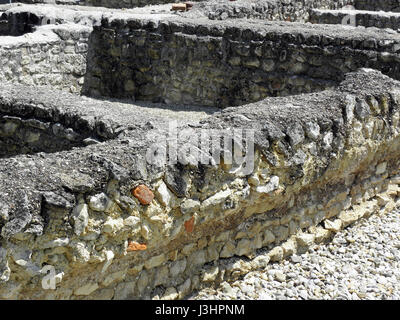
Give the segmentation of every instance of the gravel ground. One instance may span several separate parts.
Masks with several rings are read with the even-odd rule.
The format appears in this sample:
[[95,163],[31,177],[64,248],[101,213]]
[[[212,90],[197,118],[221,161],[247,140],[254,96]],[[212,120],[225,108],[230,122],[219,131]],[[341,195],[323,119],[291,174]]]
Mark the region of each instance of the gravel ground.
[[367,219],[363,219],[335,235],[331,242],[314,246],[307,252],[301,255],[295,255],[279,263],[270,263],[265,270],[248,273],[242,280],[238,280],[232,283],[223,282],[216,290],[207,288],[195,294],[190,299],[200,300],[205,299],[258,299],[262,300],[271,299],[341,299],[361,300],[380,299],[400,299],[400,208],[390,213],[382,215],[373,215]]

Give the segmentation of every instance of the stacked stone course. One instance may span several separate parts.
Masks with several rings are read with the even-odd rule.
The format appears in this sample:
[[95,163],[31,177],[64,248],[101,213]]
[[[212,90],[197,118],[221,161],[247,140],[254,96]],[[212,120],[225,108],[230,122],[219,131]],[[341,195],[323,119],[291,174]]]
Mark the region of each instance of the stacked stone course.
[[283,96],[316,91],[331,87],[343,80],[345,74],[361,67],[369,67],[377,69],[397,79],[399,72],[399,44],[397,35],[387,33],[384,41],[379,39],[380,34],[360,31],[352,35],[336,33],[332,26],[330,36],[323,34],[327,30],[314,27],[291,26],[293,24],[270,25],[226,23],[183,23],[179,21],[158,22],[133,19],[128,21],[112,20],[103,20],[102,26],[94,28],[92,40],[92,50],[84,92],[96,96],[131,97],[142,100],[204,105],[223,107],[257,101],[268,96]]

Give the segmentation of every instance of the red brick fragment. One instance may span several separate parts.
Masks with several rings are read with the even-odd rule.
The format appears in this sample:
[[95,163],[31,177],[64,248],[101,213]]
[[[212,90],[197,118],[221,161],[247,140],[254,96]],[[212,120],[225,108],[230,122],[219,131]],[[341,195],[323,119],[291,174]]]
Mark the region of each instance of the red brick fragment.
[[195,217],[193,215],[189,220],[184,222],[184,225],[187,232],[189,233],[193,232],[194,228]]
[[138,185],[132,192],[133,196],[134,196],[138,199],[141,204],[146,205],[150,204],[154,198],[154,194],[153,193],[147,186],[143,185]]
[[173,4],[172,7],[171,11],[187,11],[188,9],[186,4],[184,3],[175,3],[177,4]]
[[133,241],[129,241],[128,244],[127,252],[138,251],[142,251],[147,249],[147,245],[145,244],[141,244],[137,242]]

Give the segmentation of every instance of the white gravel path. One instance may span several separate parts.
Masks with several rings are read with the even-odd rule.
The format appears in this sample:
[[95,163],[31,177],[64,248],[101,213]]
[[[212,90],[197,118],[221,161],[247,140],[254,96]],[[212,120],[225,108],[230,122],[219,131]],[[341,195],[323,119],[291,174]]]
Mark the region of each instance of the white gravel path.
[[197,300],[206,299],[297,299],[349,299],[353,300],[388,299],[400,299],[400,208],[390,213],[381,215],[373,215],[367,219],[363,219],[336,234],[332,242],[313,246],[309,251],[301,255],[295,255],[279,263],[270,263],[264,271],[250,272],[242,279],[229,284],[225,281],[216,290],[207,288],[190,297]]

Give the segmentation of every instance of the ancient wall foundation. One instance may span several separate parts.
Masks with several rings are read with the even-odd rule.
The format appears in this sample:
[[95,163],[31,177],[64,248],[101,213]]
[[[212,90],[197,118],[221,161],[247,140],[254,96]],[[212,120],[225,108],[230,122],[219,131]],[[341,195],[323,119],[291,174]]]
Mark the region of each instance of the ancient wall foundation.
[[113,136],[113,134],[103,132],[103,123],[99,122],[95,126],[92,122],[83,120],[73,114],[63,114],[39,108],[31,108],[23,104],[23,105],[3,103],[0,108],[0,158],[6,158],[21,154],[49,153],[81,147],[107,140]]
[[382,11],[385,11],[400,12],[400,2],[397,0],[382,0],[378,1],[370,0],[355,0],[355,7],[360,10]]
[[[2,192],[2,255],[1,278],[3,282],[0,292],[3,298],[61,299],[86,298],[120,299],[149,297],[156,294],[168,298],[182,298],[192,290],[209,282],[238,277],[247,269],[262,268],[269,261],[276,261],[295,252],[300,252],[313,243],[326,239],[346,225],[362,217],[380,210],[391,210],[399,198],[399,83],[375,71],[367,69],[347,76],[337,89],[295,97],[267,99],[261,103],[228,109],[205,120],[192,134],[197,135],[200,131],[233,126],[240,129],[242,121],[255,129],[255,167],[251,174],[245,175],[226,165],[179,165],[165,166],[145,163],[145,152],[156,141],[162,141],[164,135],[161,122],[153,130],[145,127],[127,128],[142,120],[143,114],[134,119],[120,113],[118,105],[114,105],[115,115],[104,123],[113,132],[119,127],[118,137],[110,142],[64,152],[61,162],[53,162],[58,154],[48,154],[29,170],[37,177],[26,186],[30,191],[25,196]],[[32,164],[31,158],[20,157],[0,159],[1,168],[16,168],[2,171],[3,188],[14,190],[7,176]],[[40,269],[47,264],[56,267],[58,287],[50,292],[40,288]],[[87,111],[76,97],[58,94],[69,101],[67,106],[57,105],[86,119],[97,102],[86,100]],[[230,257],[246,255],[251,258],[261,247],[268,250],[246,266],[236,265]],[[52,104],[43,104],[43,93],[38,92],[29,107],[53,110]],[[143,129],[146,141],[138,142],[136,138]],[[29,210],[30,216],[22,220],[21,210]],[[24,111],[22,93],[19,111],[14,111],[14,115]],[[44,168],[51,168],[46,174],[38,175]],[[10,207],[11,196],[16,206]],[[0,105],[9,103],[4,97]],[[30,89],[20,91],[30,95]]]
[[[0,299],[185,299],[192,291],[240,278],[251,270],[262,270],[269,264],[306,251],[313,244],[328,241],[344,228],[373,214],[391,211],[400,204],[400,42],[395,20],[385,20],[383,14],[365,13],[364,25],[372,21],[372,28],[341,25],[345,4],[358,10],[391,10],[390,19],[395,16],[398,1],[371,2],[367,1],[267,1],[247,2],[201,2],[188,12],[174,13],[157,11],[154,7],[124,10],[98,9],[96,5],[117,6],[113,1],[92,2],[93,7],[18,4],[0,8],[0,190]],[[118,6],[136,6],[134,1],[119,1]],[[328,13],[332,9],[337,21]]]
[[[85,0],[80,3],[87,6],[98,6],[110,8],[128,8],[141,7],[149,5],[155,5],[160,4],[171,3],[172,2],[168,0]],[[203,1],[201,0],[195,0],[195,2],[199,1]],[[178,1],[171,1],[173,2],[180,2]]]
[[[61,42],[69,41],[69,47],[75,46],[75,52],[69,50],[64,57],[66,61],[54,62],[48,60],[55,59],[55,55],[42,53],[45,61],[31,67],[18,63],[14,66],[3,66],[5,79],[11,80],[9,69],[20,69],[12,76],[14,81],[22,83],[51,84],[59,88],[89,95],[128,98],[158,102],[195,104],[222,107],[256,101],[269,96],[284,96],[323,90],[339,83],[346,72],[354,71],[361,67],[370,67],[396,78],[398,73],[398,37],[396,32],[359,29],[354,33],[338,32],[336,27],[287,23],[261,26],[257,23],[239,23],[210,21],[193,23],[189,17],[183,20],[166,17],[163,22],[133,17],[129,19],[119,20],[97,11],[87,11],[82,14],[70,9],[50,11],[47,7],[23,7],[10,8],[2,15],[7,27],[3,27],[3,35],[19,35],[39,29],[46,30],[42,25],[48,22],[60,24],[75,23],[74,33],[84,33],[77,39],[60,39]],[[345,12],[331,16],[324,11],[311,10],[311,23],[337,23],[344,18]],[[6,55],[24,56],[11,44],[19,41],[9,38],[11,46],[4,42]],[[397,20],[380,18],[381,26],[388,22],[392,28],[396,27]],[[48,67],[56,64],[59,69],[47,77]],[[330,6],[323,2],[312,4],[318,7]],[[363,25],[369,23],[371,16],[366,14]],[[63,50],[65,44],[61,43],[61,48],[52,51]],[[46,47],[52,47],[54,43],[49,42]],[[66,79],[62,86],[59,79]],[[272,21],[283,17],[271,17]],[[41,42],[45,45],[47,39],[43,38]],[[21,72],[30,76],[18,76]],[[78,25],[87,26],[80,30]],[[25,42],[28,36],[19,42]]]
[[355,31],[351,38],[345,33],[336,33],[334,27],[330,28],[331,36],[325,36],[319,28],[310,26],[306,29],[300,25],[285,24],[260,27],[254,24],[222,24],[218,22],[203,24],[197,24],[168,21],[162,23],[151,21],[133,19],[129,21],[111,20],[103,20],[101,27],[95,27],[91,41],[91,54],[84,94],[118,97],[133,97],[140,100],[163,101],[170,103],[189,103],[222,107],[257,101],[268,96],[283,96],[316,91],[333,86],[342,80],[346,73],[361,67],[373,67],[397,79],[399,72],[399,47],[398,36],[394,34],[385,34],[385,42],[379,40],[379,33]]
[[[268,10],[277,12],[279,11],[289,17],[291,13],[293,18],[294,17],[298,16],[299,12],[305,12],[312,8],[337,9],[350,5],[359,10],[382,11],[400,12],[400,4],[398,0],[340,0],[336,1],[326,0],[266,0],[263,5],[258,4],[259,11],[264,11]],[[113,8],[131,8],[157,4],[172,3],[166,0],[151,0],[147,1],[141,0],[20,0],[16,2],[31,4],[55,4],[78,5]],[[213,5],[212,1],[196,0],[192,2],[208,2]],[[298,11],[297,14],[293,12]]]
[[39,31],[26,34],[20,37],[2,37],[0,41],[0,81],[11,81],[31,85],[47,85],[57,88],[63,89],[70,92],[79,93],[83,85],[86,72],[86,56],[88,49],[88,41],[90,33],[90,29],[86,27],[71,25],[55,27],[53,26],[45,27],[41,27]]

